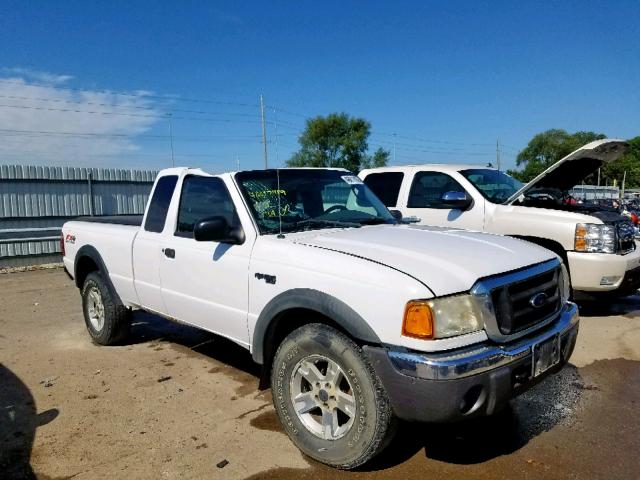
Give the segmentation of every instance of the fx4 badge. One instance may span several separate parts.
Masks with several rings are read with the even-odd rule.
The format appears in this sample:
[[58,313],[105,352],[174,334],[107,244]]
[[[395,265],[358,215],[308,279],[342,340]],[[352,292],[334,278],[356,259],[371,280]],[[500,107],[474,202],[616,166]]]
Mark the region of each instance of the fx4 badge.
[[76,239],[75,235],[67,234],[65,238],[65,243],[75,244]]
[[259,273],[255,273],[255,278],[259,280],[265,280],[266,283],[271,284],[275,284],[276,282],[276,276],[272,275],[265,274]]

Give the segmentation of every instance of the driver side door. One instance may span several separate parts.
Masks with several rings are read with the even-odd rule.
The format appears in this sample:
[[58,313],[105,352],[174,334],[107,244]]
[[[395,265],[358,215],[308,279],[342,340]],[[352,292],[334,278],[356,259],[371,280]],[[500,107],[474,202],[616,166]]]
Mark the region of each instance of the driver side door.
[[[449,173],[430,171],[417,171],[413,177],[406,201],[406,207],[403,212],[405,216],[414,216],[420,219],[419,224],[426,225],[461,228],[478,231],[483,231],[485,201],[481,198],[474,197],[455,179]],[[442,200],[443,195],[448,192],[463,192],[474,200],[468,209],[464,210],[453,208]]]
[[170,316],[179,320],[222,335],[244,345],[249,345],[247,325],[248,271],[253,241],[249,237],[240,246],[213,241],[196,241],[193,234],[194,226],[198,221],[215,216],[223,216],[231,227],[241,225],[234,203],[224,181],[218,177],[187,175],[183,180],[177,213],[177,220],[164,240],[161,267],[162,296]]

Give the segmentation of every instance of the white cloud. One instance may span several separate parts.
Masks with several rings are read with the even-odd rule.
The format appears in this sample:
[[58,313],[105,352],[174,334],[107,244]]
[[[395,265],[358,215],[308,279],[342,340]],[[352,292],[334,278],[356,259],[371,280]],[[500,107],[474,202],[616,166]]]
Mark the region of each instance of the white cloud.
[[127,166],[126,155],[139,150],[135,136],[146,132],[157,122],[161,121],[162,112],[147,95],[151,93],[138,91],[125,96],[105,91],[62,89],[61,85],[73,78],[68,75],[59,75],[19,68],[0,69],[5,74],[0,76],[0,164],[80,165],[85,166]]
[[22,67],[12,67],[10,68],[2,68],[3,75],[16,76],[37,82],[52,84],[62,84],[74,78],[72,75],[59,75]]

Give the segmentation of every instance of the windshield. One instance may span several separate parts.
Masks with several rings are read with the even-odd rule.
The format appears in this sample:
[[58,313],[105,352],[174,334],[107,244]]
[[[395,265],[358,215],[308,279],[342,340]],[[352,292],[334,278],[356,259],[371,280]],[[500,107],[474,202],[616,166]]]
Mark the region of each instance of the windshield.
[[235,177],[243,195],[262,234],[279,233],[281,224],[283,233],[321,228],[352,227],[382,223],[395,223],[393,216],[369,188],[357,176],[345,171],[317,169],[281,169],[243,172],[237,173]]
[[469,169],[460,171],[461,174],[475,186],[486,199],[494,203],[503,203],[521,188],[523,184],[512,177],[500,171],[492,169]]

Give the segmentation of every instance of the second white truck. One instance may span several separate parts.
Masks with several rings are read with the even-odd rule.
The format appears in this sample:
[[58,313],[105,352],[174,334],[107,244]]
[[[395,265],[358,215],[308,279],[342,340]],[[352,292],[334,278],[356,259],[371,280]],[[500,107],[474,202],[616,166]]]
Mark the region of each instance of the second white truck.
[[125,341],[133,310],[142,309],[219,334],[248,349],[263,369],[261,384],[272,388],[275,409],[289,437],[306,455],[338,468],[353,468],[369,460],[391,440],[397,418],[416,421],[445,422],[491,414],[504,406],[511,398],[565,365],[574,349],[579,321],[576,305],[570,302],[566,270],[552,251],[512,238],[433,227],[400,225],[377,197],[353,174],[339,169],[297,169],[267,170],[211,175],[197,169],[175,168],[162,171],[156,181],[144,217],[95,218],[66,222],[62,234],[64,265],[81,292],[86,327],[93,341],[104,346]]
[[597,205],[578,203],[569,194],[569,190],[606,163],[614,161],[627,151],[627,143],[619,140],[599,140],[583,146],[547,169],[526,185],[496,169],[474,165],[450,164],[428,164],[379,168],[361,171],[360,177],[381,199],[388,208],[396,209],[408,217],[415,217],[418,224],[465,229],[512,236],[538,244],[555,252],[569,269],[573,291],[588,295],[601,294],[620,296],[635,293],[640,286],[640,250],[636,249],[633,226],[627,218]]

